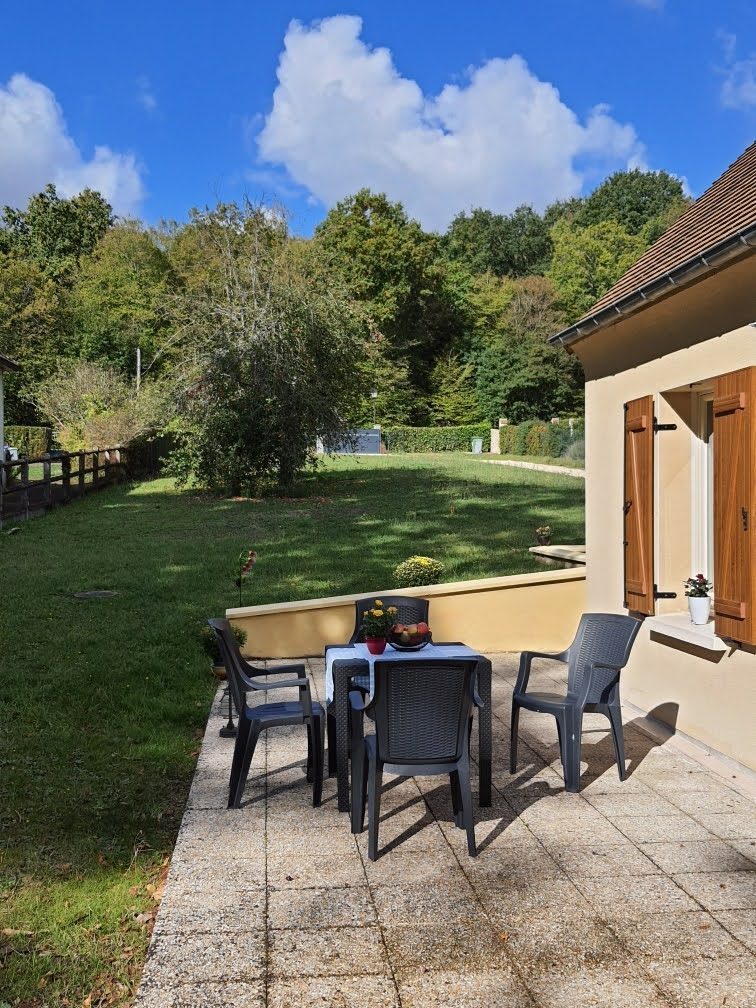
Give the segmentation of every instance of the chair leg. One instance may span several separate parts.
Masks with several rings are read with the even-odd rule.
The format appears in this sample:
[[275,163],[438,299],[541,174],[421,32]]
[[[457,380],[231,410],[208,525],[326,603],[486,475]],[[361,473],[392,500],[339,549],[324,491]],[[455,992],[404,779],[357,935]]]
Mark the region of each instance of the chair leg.
[[578,793],[580,784],[581,764],[581,756],[582,710],[575,709],[568,711],[563,730],[565,734],[565,791],[573,793]]
[[462,818],[466,832],[468,853],[470,857],[477,857],[477,851],[473,818],[472,799],[470,779],[469,761],[462,759],[458,765],[457,770],[462,808]]
[[566,772],[566,759],[563,741],[564,733],[562,729],[562,724],[559,716],[555,716],[558,738],[560,756],[560,760],[563,769],[563,773]]
[[232,760],[229,783],[228,808],[232,807],[232,801],[236,791],[249,733],[251,729],[251,722],[247,717],[241,716],[239,721]]
[[381,793],[382,787],[382,763],[377,759],[370,759],[368,786],[368,811],[369,823],[368,856],[371,861],[375,861],[377,857],[378,834],[379,826]]
[[625,780],[627,775],[625,759],[623,729],[621,711],[619,704],[612,704],[607,707],[607,715],[610,722],[612,733],[619,776],[620,780]]
[[328,758],[328,777],[336,775],[336,720],[329,708],[327,715],[327,736]]
[[520,707],[513,698],[511,717],[510,744],[510,773],[515,774],[517,766],[517,750],[519,721]]
[[306,776],[308,783],[313,783],[314,778],[313,739],[313,724],[309,721],[306,722],[307,736],[307,753]]
[[351,781],[351,833],[356,834],[364,832],[364,823],[367,783],[367,769],[365,757],[365,742],[361,740],[359,745],[355,745],[352,754],[350,763]]
[[461,811],[462,806],[461,803],[459,773],[455,769],[450,775],[450,782],[453,812],[455,825],[461,829],[463,825]]
[[319,807],[322,799],[322,789],[324,754],[324,736],[322,718],[318,716],[314,716],[308,730],[308,738],[312,752],[313,762],[313,807]]
[[229,808],[239,808],[258,738],[260,733],[260,729],[257,722],[251,722],[250,730],[246,742],[239,775],[234,794],[229,796]]

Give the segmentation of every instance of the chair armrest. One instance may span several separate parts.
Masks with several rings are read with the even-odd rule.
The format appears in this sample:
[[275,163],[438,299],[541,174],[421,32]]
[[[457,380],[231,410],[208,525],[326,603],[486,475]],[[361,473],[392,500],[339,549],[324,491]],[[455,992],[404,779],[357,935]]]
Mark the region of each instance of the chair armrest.
[[293,663],[286,665],[279,665],[264,671],[265,676],[272,676],[286,674],[300,677],[305,679],[307,674],[305,665],[300,663]]
[[256,680],[255,682],[259,684],[257,688],[267,691],[282,688],[289,688],[296,687],[302,690],[307,689],[309,692],[309,682],[303,677],[296,678],[271,682]]
[[578,704],[581,706],[585,703],[593,685],[594,671],[598,669],[614,670],[619,677],[621,670],[621,666],[600,662],[592,662],[588,667],[588,673],[585,677],[581,688],[577,695]]
[[529,678],[533,658],[547,659],[564,663],[567,659],[568,652],[564,652],[556,654],[533,651],[523,651],[521,654],[518,676],[514,689],[515,694],[525,692]]
[[365,710],[369,704],[369,702],[363,693],[357,690],[350,690],[348,695],[350,707],[354,712],[361,712]]

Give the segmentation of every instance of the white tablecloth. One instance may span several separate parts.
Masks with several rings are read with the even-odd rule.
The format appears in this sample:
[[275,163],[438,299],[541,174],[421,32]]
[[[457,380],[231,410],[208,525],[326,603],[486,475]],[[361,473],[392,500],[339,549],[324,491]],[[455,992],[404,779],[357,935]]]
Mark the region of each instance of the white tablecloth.
[[424,648],[416,652],[399,651],[388,645],[382,655],[372,655],[364,643],[358,643],[350,646],[328,648],[326,656],[325,683],[326,701],[331,704],[333,697],[333,662],[337,660],[348,660],[363,659],[369,662],[370,686],[371,696],[374,690],[374,663],[386,660],[399,661],[403,660],[456,658],[480,658],[479,653],[464,645],[439,645],[429,644]]

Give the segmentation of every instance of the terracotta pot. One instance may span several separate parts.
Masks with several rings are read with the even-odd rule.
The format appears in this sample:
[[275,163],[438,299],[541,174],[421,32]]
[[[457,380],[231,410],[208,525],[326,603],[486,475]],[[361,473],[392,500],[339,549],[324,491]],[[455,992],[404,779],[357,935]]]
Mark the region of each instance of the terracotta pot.
[[543,546],[550,545],[551,541],[550,535],[542,535],[537,535],[537,540],[538,544]]
[[211,667],[211,672],[213,676],[217,679],[222,681],[226,680],[226,671],[224,665],[214,665],[214,663]]
[[709,596],[688,596],[688,605],[691,621],[695,625],[705,625],[709,620],[711,600]]
[[369,652],[374,655],[379,655],[383,653],[386,647],[387,640],[384,636],[379,638],[373,637],[367,637],[365,641]]

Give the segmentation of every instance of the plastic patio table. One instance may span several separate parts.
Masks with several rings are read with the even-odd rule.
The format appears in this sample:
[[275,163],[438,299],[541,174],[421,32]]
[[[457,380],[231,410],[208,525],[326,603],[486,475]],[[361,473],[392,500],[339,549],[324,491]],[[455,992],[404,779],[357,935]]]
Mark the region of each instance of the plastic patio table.
[[375,664],[388,660],[405,660],[422,661],[426,659],[475,657],[477,661],[478,691],[483,703],[478,712],[478,733],[479,803],[481,807],[489,807],[491,803],[492,732],[491,685],[491,662],[484,656],[463,644],[457,642],[450,644],[429,644],[419,652],[400,652],[388,646],[381,656],[371,655],[364,644],[326,647],[325,695],[328,703],[329,717],[334,717],[335,755],[328,750],[329,776],[336,772],[338,811],[347,813],[350,808],[349,779],[349,705],[348,694],[352,680],[357,676],[362,686],[372,685],[372,673]]

